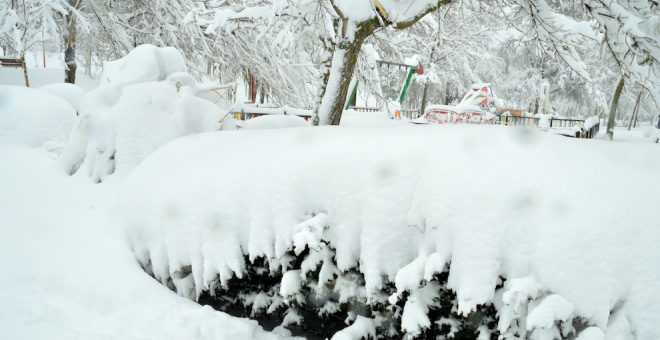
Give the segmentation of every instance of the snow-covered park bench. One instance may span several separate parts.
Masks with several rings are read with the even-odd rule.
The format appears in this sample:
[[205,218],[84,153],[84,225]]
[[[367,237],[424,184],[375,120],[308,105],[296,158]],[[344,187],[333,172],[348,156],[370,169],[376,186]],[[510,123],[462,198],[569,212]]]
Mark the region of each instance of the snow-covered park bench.
[[23,66],[21,59],[9,58],[0,58],[0,66],[5,67],[9,67],[22,68]]

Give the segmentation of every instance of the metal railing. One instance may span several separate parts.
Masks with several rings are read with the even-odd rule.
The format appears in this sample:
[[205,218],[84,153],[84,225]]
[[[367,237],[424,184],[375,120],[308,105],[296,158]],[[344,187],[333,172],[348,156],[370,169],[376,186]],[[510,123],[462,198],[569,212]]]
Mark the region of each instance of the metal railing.
[[578,131],[576,135],[576,138],[581,138],[590,139],[594,138],[599,131],[600,123],[601,122],[599,122],[586,131]]
[[[586,120],[574,119],[550,118],[549,122],[550,124],[550,129],[559,130],[569,130],[578,125],[581,129],[577,131],[567,131],[560,134],[567,136],[576,138],[589,139],[593,138],[599,131],[600,124],[598,123],[587,130],[583,129]],[[539,127],[540,118],[513,116],[502,116],[504,115],[498,117],[496,123],[498,124],[510,126],[530,126]]]

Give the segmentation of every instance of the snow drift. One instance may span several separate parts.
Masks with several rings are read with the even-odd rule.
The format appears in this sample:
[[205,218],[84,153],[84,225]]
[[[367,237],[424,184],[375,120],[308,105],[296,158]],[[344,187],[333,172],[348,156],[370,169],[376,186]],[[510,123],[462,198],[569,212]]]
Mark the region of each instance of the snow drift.
[[218,106],[197,96],[200,90],[195,80],[189,75],[182,56],[176,49],[170,47],[160,48],[150,45],[140,45],[123,58],[106,64],[97,89],[86,94],[81,100],[78,108],[80,116],[75,125],[71,138],[58,161],[58,166],[70,174],[78,172],[98,183],[114,172],[122,177],[159,147],[176,138],[195,133],[219,130],[219,123],[224,114]]
[[76,110],[78,109],[78,105],[81,99],[85,95],[85,91],[79,86],[74,84],[64,83],[55,83],[53,84],[49,84],[38,87],[37,89],[55,95],[64,99]]
[[45,143],[56,144],[65,142],[69,137],[76,118],[76,112],[67,101],[57,96],[44,92],[24,87],[0,85],[0,142],[31,147],[42,147]]
[[[437,126],[308,128],[210,133],[181,138],[162,147],[126,177],[116,208],[138,259],[157,280],[174,285],[179,294],[195,299],[204,291],[222,289],[231,278],[242,278],[250,260],[266,259],[271,273],[283,272],[279,291],[260,300],[275,304],[294,302],[301,287],[335,285],[329,289],[345,297],[358,297],[367,303],[397,303],[403,296],[409,295],[400,316],[403,330],[413,337],[433,323],[453,324],[451,319],[431,320],[426,316],[440,286],[433,278],[450,266],[446,286],[456,293],[456,313],[466,315],[483,305],[493,304],[498,312],[497,332],[504,338],[550,339],[560,334],[589,338],[603,333],[647,339],[660,338],[660,296],[659,233],[655,213],[660,194],[648,183],[660,170],[660,150],[647,145],[606,144],[596,140],[574,140],[525,129],[494,126]],[[307,254],[300,268],[290,269],[291,254]],[[337,337],[371,333],[371,329],[363,325]],[[347,278],[357,271],[364,277],[363,289]],[[583,177],[567,176],[574,167],[580,166]],[[324,310],[333,310],[340,301],[327,301]],[[396,288],[391,297],[385,287],[393,283]],[[483,336],[491,331],[479,328]]]

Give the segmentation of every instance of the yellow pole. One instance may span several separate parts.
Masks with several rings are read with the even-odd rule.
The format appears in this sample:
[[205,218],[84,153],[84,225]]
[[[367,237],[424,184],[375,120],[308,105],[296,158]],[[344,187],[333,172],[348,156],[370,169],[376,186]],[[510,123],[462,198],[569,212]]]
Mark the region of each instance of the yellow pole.
[[386,13],[381,5],[378,0],[373,0],[378,9],[380,10],[385,20],[386,18],[387,20],[388,16],[387,13]]

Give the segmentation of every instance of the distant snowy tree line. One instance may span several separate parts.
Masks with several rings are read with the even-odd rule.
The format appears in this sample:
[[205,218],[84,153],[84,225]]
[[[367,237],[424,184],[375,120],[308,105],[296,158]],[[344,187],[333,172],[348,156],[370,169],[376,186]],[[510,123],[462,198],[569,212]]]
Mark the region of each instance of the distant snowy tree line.
[[[319,124],[338,124],[352,78],[358,79],[361,93],[371,95],[387,105],[387,99],[397,99],[405,74],[379,66],[379,77],[375,77],[367,54],[372,53],[382,59],[402,62],[406,57],[414,57],[424,65],[424,75],[415,75],[404,106],[420,108],[426,103],[454,104],[473,83],[491,82],[507,108],[520,109],[534,113],[538,105],[538,87],[545,81],[552,86],[552,106],[558,114],[565,116],[603,115],[610,111],[613,93],[620,79],[625,79],[617,119],[631,121],[634,107],[640,107],[641,120],[650,120],[660,97],[657,68],[658,48],[658,10],[655,2],[607,2],[597,1],[569,2],[540,0],[458,1],[418,1],[272,0],[264,1],[242,0],[223,1],[175,0],[0,0],[0,42],[6,55],[22,58],[36,44],[45,40],[61,45],[67,70],[64,81],[75,82],[76,58],[80,64],[102,66],[103,61],[118,59],[136,46],[144,43],[175,47],[183,53],[190,70],[197,77],[211,77],[227,83],[242,79],[249,83],[256,101],[314,109]],[[649,95],[639,96],[642,89]]]

